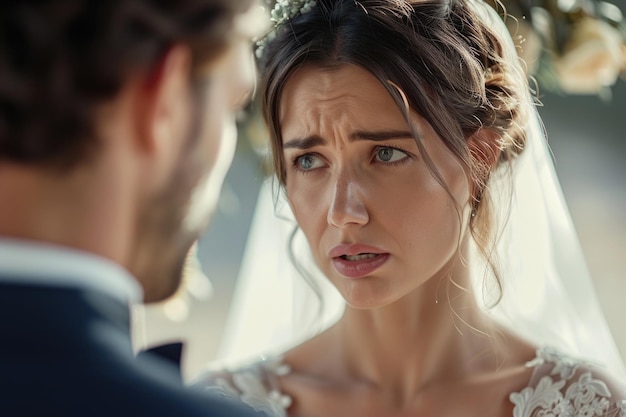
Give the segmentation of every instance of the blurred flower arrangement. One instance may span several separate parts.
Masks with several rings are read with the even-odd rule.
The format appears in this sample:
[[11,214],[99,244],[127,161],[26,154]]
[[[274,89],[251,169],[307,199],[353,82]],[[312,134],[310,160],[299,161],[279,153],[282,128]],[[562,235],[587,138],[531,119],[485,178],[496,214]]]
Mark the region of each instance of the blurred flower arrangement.
[[616,4],[599,0],[500,0],[508,15],[506,23],[518,47],[519,56],[526,62],[528,75],[536,79],[540,87],[552,91],[568,94],[592,94],[607,99],[611,97],[611,88],[621,77],[626,79],[626,22],[622,11]]

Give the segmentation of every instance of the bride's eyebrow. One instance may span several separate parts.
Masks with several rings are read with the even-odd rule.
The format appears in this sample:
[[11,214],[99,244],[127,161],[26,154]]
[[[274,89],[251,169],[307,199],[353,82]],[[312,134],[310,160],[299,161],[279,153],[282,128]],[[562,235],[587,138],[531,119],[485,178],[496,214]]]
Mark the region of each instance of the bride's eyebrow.
[[394,139],[415,139],[411,132],[408,131],[390,130],[388,131],[356,131],[349,136],[351,141],[361,140],[378,141],[382,141]]
[[[356,131],[351,134],[349,138],[350,141],[357,141],[361,140],[372,141],[384,141],[394,139],[408,139],[415,140],[410,131],[388,130],[390,131]],[[316,135],[303,138],[295,138],[289,140],[283,144],[283,149],[295,148],[296,149],[309,149],[313,147],[327,144],[327,141],[319,136]]]
[[316,146],[323,145],[327,144],[327,141],[320,136],[314,135],[315,136],[310,136],[303,138],[295,138],[288,141],[283,144],[283,149],[293,148],[296,149],[309,149]]

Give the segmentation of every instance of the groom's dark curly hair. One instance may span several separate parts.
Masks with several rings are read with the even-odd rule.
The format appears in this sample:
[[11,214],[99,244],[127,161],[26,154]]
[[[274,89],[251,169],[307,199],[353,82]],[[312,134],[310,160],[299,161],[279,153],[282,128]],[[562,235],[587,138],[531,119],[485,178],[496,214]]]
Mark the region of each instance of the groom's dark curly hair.
[[194,69],[210,62],[225,47],[231,34],[234,18],[249,8],[252,0],[13,0],[0,3],[0,161],[67,169],[87,157],[98,145],[93,122],[96,108],[116,95],[131,74],[152,68],[171,45],[179,43],[188,45],[192,49]]

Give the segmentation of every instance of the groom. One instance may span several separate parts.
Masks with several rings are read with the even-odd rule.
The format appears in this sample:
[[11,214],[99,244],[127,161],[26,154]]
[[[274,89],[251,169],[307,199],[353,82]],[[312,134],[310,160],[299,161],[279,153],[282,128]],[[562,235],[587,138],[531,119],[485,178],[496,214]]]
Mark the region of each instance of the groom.
[[157,359],[134,360],[129,333],[129,305],[142,299],[147,303],[168,297],[177,289],[186,253],[206,225],[235,149],[234,116],[247,99],[254,77],[249,41],[256,35],[252,0],[70,0],[28,1],[16,0],[0,4],[0,417],[52,416],[134,416],[255,416],[249,408],[185,389],[176,384],[176,373]]

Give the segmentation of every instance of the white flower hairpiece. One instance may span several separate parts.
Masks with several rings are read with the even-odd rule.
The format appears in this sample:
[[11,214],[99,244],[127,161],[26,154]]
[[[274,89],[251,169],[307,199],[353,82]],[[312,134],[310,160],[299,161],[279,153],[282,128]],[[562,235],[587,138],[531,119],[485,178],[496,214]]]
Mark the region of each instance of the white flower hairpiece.
[[255,53],[257,58],[261,58],[266,44],[276,36],[276,30],[283,24],[298,15],[301,15],[311,11],[316,4],[316,0],[277,0],[270,14],[270,19],[273,24],[273,29],[263,38],[257,42],[257,48]]

